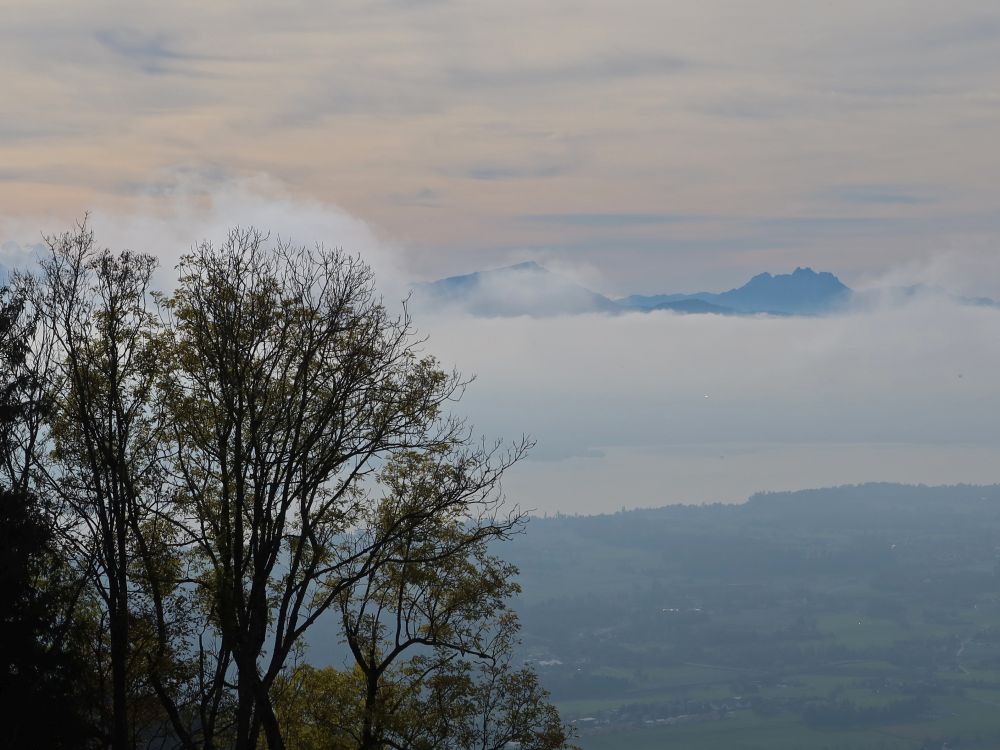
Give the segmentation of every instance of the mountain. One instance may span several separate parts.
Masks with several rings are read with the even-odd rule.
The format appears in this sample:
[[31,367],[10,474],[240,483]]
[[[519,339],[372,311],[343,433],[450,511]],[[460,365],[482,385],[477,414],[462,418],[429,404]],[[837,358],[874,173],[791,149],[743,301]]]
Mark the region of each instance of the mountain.
[[620,305],[630,310],[647,311],[658,309],[668,309],[663,306],[675,303],[696,300],[704,301],[704,298],[715,296],[710,292],[699,292],[692,294],[675,293],[669,294],[645,295],[632,295],[616,300]]
[[799,267],[790,274],[773,275],[765,272],[755,276],[743,286],[720,293],[700,292],[692,294],[634,295],[617,301],[630,310],[676,309],[678,303],[696,301],[709,304],[723,309],[711,311],[748,314],[759,313],[794,315],[814,315],[834,311],[850,302],[852,291],[833,274]]
[[450,277],[415,286],[413,298],[415,306],[440,309],[445,307],[482,317],[531,316],[535,317],[587,313],[648,312],[662,310],[685,314],[745,315],[752,314],[789,315],[817,315],[834,312],[858,301],[853,292],[833,274],[800,267],[787,274],[760,273],[741,286],[721,293],[701,292],[686,294],[635,295],[613,300],[550,271],[533,260],[512,266]]
[[760,273],[743,286],[721,293],[701,292],[689,294],[634,295],[618,300],[613,300],[550,271],[532,260],[512,266],[451,277],[415,286],[414,305],[434,308],[451,307],[476,316],[497,317],[524,315],[538,317],[568,314],[666,310],[684,314],[712,314],[731,315],[764,313],[775,315],[815,315],[833,311],[845,305],[851,299],[852,291],[830,272],[816,272],[809,268],[797,268],[789,274]]
[[817,314],[831,311],[848,303],[852,291],[830,272],[816,272],[809,268],[796,268],[793,273],[774,275],[765,272],[754,277],[744,286],[718,295],[718,303],[746,312],[774,312],[794,314]]
[[622,312],[622,307],[610,299],[548,270],[533,260],[508,267],[451,277],[415,286],[413,299],[416,305],[426,307],[452,307],[474,315],[486,317],[526,316],[541,317],[569,314]]

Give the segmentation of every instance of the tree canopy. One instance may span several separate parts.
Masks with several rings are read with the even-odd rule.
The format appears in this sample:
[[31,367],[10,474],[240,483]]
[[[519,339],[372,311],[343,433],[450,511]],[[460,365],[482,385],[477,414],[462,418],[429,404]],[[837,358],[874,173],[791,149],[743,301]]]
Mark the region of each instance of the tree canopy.
[[[514,664],[517,623],[506,602],[517,590],[515,569],[494,554],[495,544],[522,529],[526,515],[503,499],[501,476],[531,448],[526,438],[508,445],[475,439],[468,425],[448,413],[468,382],[426,354],[404,304],[394,314],[378,295],[371,269],[359,258],[320,246],[301,249],[253,229],[233,229],[221,244],[203,243],[181,259],[175,286],[160,293],[150,288],[157,261],[147,254],[102,250],[86,224],[48,240],[48,254],[35,274],[19,273],[0,317],[5,379],[0,384],[4,425],[24,424],[4,439],[9,489],[24,498],[52,498],[28,526],[2,525],[20,562],[2,582],[17,626],[61,621],[93,636],[72,653],[85,668],[73,685],[93,685],[93,746],[208,748],[502,748],[512,743],[539,750],[566,746],[567,734],[532,672]],[[319,618],[334,618],[354,660],[338,669],[307,666],[306,635]],[[52,554],[67,578],[52,582],[36,557]],[[23,636],[55,655],[53,634]],[[3,510],[36,506],[6,501]]]

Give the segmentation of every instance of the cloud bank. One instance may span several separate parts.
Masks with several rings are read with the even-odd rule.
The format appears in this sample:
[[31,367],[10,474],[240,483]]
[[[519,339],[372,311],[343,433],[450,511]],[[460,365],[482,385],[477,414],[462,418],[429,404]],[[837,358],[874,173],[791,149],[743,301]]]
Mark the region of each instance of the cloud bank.
[[[610,316],[593,314],[543,318],[478,318],[454,313],[421,312],[415,324],[430,337],[423,349],[477,379],[455,409],[489,437],[515,438],[527,432],[539,441],[532,458],[513,470],[507,485],[511,499],[540,512],[593,512],[677,502],[739,501],[757,490],[796,488],[857,481],[966,482],[1000,481],[1000,345],[1000,309],[960,304],[934,287],[970,283],[985,273],[1000,279],[1000,267],[975,251],[871,281],[873,285],[921,281],[929,290],[899,298],[884,298],[860,310],[818,318],[730,317],[662,312]],[[230,226],[252,224],[298,243],[321,242],[359,253],[373,265],[388,302],[401,299],[412,276],[405,250],[345,211],[317,201],[299,201],[267,179],[192,189],[181,184],[167,202],[159,201],[146,211],[95,210],[92,219],[100,244],[153,252],[161,258],[163,286],[170,286],[172,264],[197,241],[222,239]],[[5,265],[14,264],[42,231],[55,232],[66,227],[0,220]],[[583,269],[584,280],[600,289],[592,268]]]
[[928,295],[872,310],[822,318],[748,318],[660,313],[611,317],[598,315],[543,319],[456,319],[427,321],[435,351],[480,376],[461,407],[475,422],[507,435],[529,432],[539,439],[538,464],[524,471],[538,481],[515,485],[532,507],[569,513],[679,502],[737,501],[754,491],[861,481],[961,482],[1000,480],[1000,395],[995,376],[1000,364],[1000,310],[959,305],[947,297]]
[[[110,206],[97,206],[87,217],[98,244],[114,249],[130,249],[153,254],[161,261],[154,281],[160,288],[169,289],[175,278],[174,268],[182,255],[201,242],[222,243],[230,228],[253,226],[268,232],[272,239],[308,246],[321,244],[361,255],[376,273],[381,291],[393,304],[407,295],[409,288],[401,249],[362,220],[333,204],[293,196],[284,184],[263,175],[237,180],[207,177],[202,173],[179,172],[162,175],[155,192],[126,212]],[[0,217],[0,263],[11,266],[29,263],[40,252],[42,236],[57,234],[72,227],[51,217]]]

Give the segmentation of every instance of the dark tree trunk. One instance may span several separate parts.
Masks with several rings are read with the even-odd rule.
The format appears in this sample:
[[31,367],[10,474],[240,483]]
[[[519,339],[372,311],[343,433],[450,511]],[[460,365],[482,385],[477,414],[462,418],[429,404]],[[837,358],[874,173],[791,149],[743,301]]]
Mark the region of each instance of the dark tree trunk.
[[379,746],[375,730],[375,718],[378,690],[378,677],[373,674],[369,674],[366,687],[365,704],[365,710],[361,737],[359,746],[359,750],[378,750]]
[[120,609],[110,616],[110,640],[113,700],[112,707],[112,750],[126,750],[130,747],[128,725],[127,653],[128,631],[127,611]]
[[243,649],[236,657],[237,667],[237,714],[235,750],[255,750],[252,744],[254,717],[255,693],[252,676],[256,671],[256,659],[251,649]]
[[266,687],[259,683],[258,688],[259,701],[257,707],[257,713],[266,738],[269,750],[284,750],[285,746],[277,717],[274,712]]
[[126,750],[130,747],[128,713],[128,683],[127,679],[129,638],[129,608],[127,572],[127,529],[124,509],[119,498],[118,506],[115,510],[115,526],[116,558],[110,572],[115,577],[111,582],[111,597],[117,600],[115,609],[111,617],[111,644],[113,703],[113,750]]

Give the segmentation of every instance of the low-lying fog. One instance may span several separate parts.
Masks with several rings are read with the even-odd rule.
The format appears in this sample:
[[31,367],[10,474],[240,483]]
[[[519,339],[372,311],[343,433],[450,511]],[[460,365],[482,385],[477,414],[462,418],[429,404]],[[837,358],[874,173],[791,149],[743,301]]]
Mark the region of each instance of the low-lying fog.
[[[734,317],[671,314],[584,315],[544,318],[478,318],[457,314],[418,314],[416,326],[430,337],[424,349],[476,379],[457,408],[487,437],[532,435],[539,443],[531,458],[512,471],[505,485],[512,500],[540,512],[596,512],[680,502],[740,501],[753,492],[879,480],[932,483],[1000,483],[1000,309],[961,304],[943,293],[930,292],[873,305],[870,296],[865,309],[821,318]],[[228,226],[254,224],[297,243],[323,242],[360,253],[374,266],[387,299],[400,299],[410,281],[420,280],[420,260],[383,241],[361,221],[325,204],[296,200],[270,186],[213,186],[211,192],[180,189],[173,203],[151,205],[148,212],[126,215],[97,211],[92,218],[100,244],[151,251],[161,257],[160,285],[169,286],[177,258],[198,240],[222,241]],[[1000,278],[1000,263],[981,253],[964,289],[954,263],[940,261],[891,271],[885,285],[940,283],[956,294],[990,293],[983,280]],[[41,232],[56,232],[69,227],[22,217],[0,222],[1,262],[9,266],[22,263]],[[660,292],[691,291],[664,280]],[[599,278],[588,283],[600,292]]]
[[513,471],[507,484],[511,497],[540,512],[596,512],[680,502],[738,502],[757,490],[791,489],[880,480],[920,483],[1000,482],[1000,309],[962,305],[932,293],[899,304],[823,318],[730,317],[662,312],[611,317],[595,315],[534,319],[435,318],[419,321],[431,337],[428,347],[446,362],[478,376],[458,408],[488,434],[514,436],[526,431],[539,441],[532,459]]

